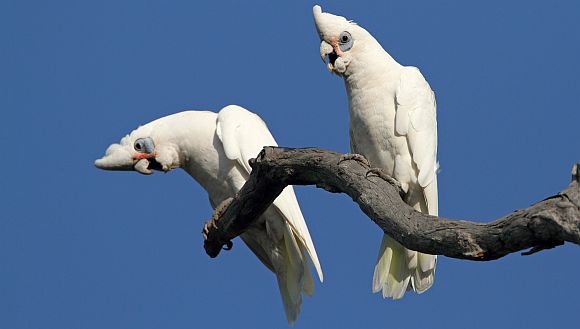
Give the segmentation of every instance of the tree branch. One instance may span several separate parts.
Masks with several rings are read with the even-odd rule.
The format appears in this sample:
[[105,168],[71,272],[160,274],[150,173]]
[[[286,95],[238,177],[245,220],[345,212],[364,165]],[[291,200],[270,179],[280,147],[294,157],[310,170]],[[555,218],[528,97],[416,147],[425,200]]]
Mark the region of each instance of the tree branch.
[[396,181],[370,173],[377,173],[359,158],[314,148],[296,149],[265,147],[258,157],[250,162],[253,169],[250,178],[229,204],[218,208],[213,217],[204,227],[204,247],[209,257],[216,257],[224,246],[231,247],[231,240],[240,234],[259,217],[287,185],[315,185],[332,193],[345,192],[359,205],[363,212],[385,232],[410,249],[430,254],[443,255],[454,258],[484,261],[497,259],[513,252],[530,249],[525,255],[571,242],[580,245],[580,164],[574,165],[571,184],[559,193],[524,209],[519,210],[488,223],[480,223],[462,220],[453,220],[427,215],[416,211],[402,200]]

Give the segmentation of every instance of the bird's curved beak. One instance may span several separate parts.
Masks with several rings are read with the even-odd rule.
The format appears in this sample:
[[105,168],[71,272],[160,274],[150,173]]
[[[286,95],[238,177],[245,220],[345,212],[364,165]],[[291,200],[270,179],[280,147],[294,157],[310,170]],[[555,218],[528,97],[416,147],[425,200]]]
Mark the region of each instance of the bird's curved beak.
[[329,43],[323,40],[322,40],[320,44],[320,55],[323,61],[327,66],[330,71],[332,71],[334,67],[334,64],[338,56],[335,51],[333,46]]
[[134,160],[132,155],[126,148],[121,145],[117,144],[111,144],[107,149],[104,156],[102,158],[95,160],[95,166],[100,169],[107,170],[133,170]]
[[98,169],[117,171],[136,171],[142,174],[148,175],[153,173],[152,163],[156,163],[153,154],[138,153],[134,154],[129,151],[121,145],[117,144],[112,144],[107,150],[105,156],[99,159],[95,160],[94,164]]

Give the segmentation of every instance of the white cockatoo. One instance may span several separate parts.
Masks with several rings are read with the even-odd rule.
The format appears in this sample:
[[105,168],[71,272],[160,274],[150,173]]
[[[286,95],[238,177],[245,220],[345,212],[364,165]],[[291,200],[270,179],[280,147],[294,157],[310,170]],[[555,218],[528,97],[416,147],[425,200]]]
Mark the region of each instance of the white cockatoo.
[[[315,24],[321,41],[320,54],[331,72],[343,77],[348,97],[351,151],[367,158],[372,166],[380,168],[399,181],[406,195],[406,202],[419,211],[433,215],[438,214],[437,171],[436,151],[437,147],[436,109],[434,93],[418,69],[414,67],[400,65],[385,51],[373,36],[361,27],[343,17],[322,12],[321,6],[314,6],[313,11]],[[373,277],[373,292],[381,291],[385,298],[399,299],[410,289],[420,293],[430,288],[433,283],[436,263],[436,256],[416,252],[405,248],[390,236],[384,235]]]
[[[206,111],[186,111],[160,118],[140,127],[121,139],[120,143],[109,146],[104,157],[95,161],[96,168],[110,170],[132,170],[145,174],[151,174],[154,170],[169,171],[176,168],[182,168],[194,178],[208,193],[211,204],[215,208],[223,201],[235,195],[245,183],[251,171],[248,160],[257,156],[264,146],[277,146],[276,142],[264,122],[255,114],[239,106],[229,105],[217,113]],[[299,312],[303,293],[313,295],[313,282],[308,265],[308,255],[322,283],[323,275],[316,251],[292,187],[288,185],[265,213],[240,237],[266,267],[275,273],[288,322],[293,324]]]

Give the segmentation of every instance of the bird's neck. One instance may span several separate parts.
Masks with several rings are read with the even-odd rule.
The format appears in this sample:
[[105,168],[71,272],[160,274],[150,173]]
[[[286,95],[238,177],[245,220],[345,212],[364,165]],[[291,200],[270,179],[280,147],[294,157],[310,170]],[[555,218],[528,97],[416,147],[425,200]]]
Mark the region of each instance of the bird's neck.
[[235,195],[237,185],[244,179],[236,172],[236,162],[227,158],[221,142],[216,134],[217,120],[217,113],[206,111],[186,111],[165,118],[159,125],[163,136],[164,144],[169,150],[160,155],[167,154],[168,160],[173,163],[184,170],[206,190],[213,205],[217,205],[226,198]]
[[372,51],[368,51],[362,52],[354,59],[350,63],[347,71],[345,72],[344,79],[348,89],[354,90],[358,89],[367,90],[370,88],[381,86],[386,81],[398,81],[401,72],[402,66],[397,62],[385,51],[380,47]]
[[363,58],[351,64],[356,64],[344,78],[345,86],[349,101],[349,106],[351,113],[351,120],[354,116],[373,117],[361,112],[384,112],[385,106],[389,106],[395,96],[396,90],[403,67],[395,61],[384,51],[383,56],[375,56],[372,58]]
[[213,183],[217,176],[217,165],[220,161],[217,146],[222,147],[216,134],[216,129],[217,113],[206,111],[185,111],[165,118],[160,124],[167,149],[163,154],[169,154],[167,161],[173,162],[177,166],[183,169],[199,183],[205,188]]

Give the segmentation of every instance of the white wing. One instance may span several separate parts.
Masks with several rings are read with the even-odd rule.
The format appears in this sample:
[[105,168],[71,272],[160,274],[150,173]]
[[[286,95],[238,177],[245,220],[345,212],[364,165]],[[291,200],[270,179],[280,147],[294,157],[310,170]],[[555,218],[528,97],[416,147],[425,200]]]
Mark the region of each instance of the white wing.
[[[241,107],[234,105],[229,105],[221,110],[218,114],[217,125],[217,134],[222,142],[226,155],[230,159],[238,161],[246,170],[248,174],[252,171],[248,161],[257,156],[264,146],[277,146],[277,143],[265,124],[259,116]],[[285,219],[308,253],[321,281],[323,280],[323,276],[320,264],[314,246],[304,219],[295,196],[292,186],[287,186],[272,204]]]
[[217,134],[222,142],[226,155],[229,159],[238,161],[246,170],[248,174],[252,171],[249,164],[249,160],[257,156],[264,146],[278,146],[266,125],[259,116],[241,107],[234,105],[225,106],[218,114],[217,125]]
[[401,76],[399,86],[396,93],[396,118],[395,125],[397,133],[407,137],[412,158],[418,169],[418,183],[422,187],[430,215],[438,215],[437,179],[436,175],[437,167],[436,155],[437,151],[437,129],[435,96],[429,85],[417,68],[413,67],[404,67]]

